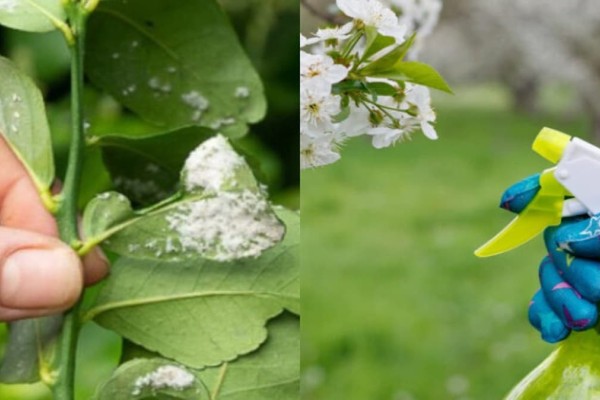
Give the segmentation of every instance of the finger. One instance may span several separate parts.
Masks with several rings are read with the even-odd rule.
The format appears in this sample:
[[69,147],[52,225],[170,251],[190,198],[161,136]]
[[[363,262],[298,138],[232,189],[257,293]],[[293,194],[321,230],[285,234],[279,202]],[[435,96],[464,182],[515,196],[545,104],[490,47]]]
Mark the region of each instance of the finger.
[[98,282],[107,276],[109,269],[109,262],[107,258],[99,247],[95,247],[92,251],[83,257],[84,273],[84,279],[85,285],[92,285]]
[[539,272],[541,285],[544,295],[551,308],[559,317],[567,327],[576,330],[583,330],[595,325],[598,317],[596,306],[583,298],[574,288],[563,279],[549,257],[546,257],[541,263]]
[[531,202],[540,189],[540,185],[539,181],[540,175],[539,173],[524,179],[509,187],[504,193],[502,197],[500,207],[516,213],[519,213],[525,209],[527,205]]
[[60,309],[15,309],[0,307],[0,320],[4,322],[16,321],[17,320],[33,318],[54,315],[60,312]]
[[[103,279],[108,274],[109,266],[109,262],[101,248],[96,246],[82,258],[84,269],[84,281],[86,285],[92,285]],[[85,236],[82,225],[82,218],[78,217],[78,227],[80,236],[85,240]]]
[[58,240],[47,236],[21,230],[0,227],[0,307],[17,310],[28,310],[37,312],[47,310],[55,312],[69,308],[78,298],[81,292],[83,284],[82,266],[79,257],[67,246]]
[[556,229],[553,236],[553,247],[561,249],[569,253],[580,257],[600,259],[600,214],[592,217],[581,220],[578,219],[564,222],[561,226]]
[[567,337],[570,331],[552,309],[547,302],[542,291],[543,290],[538,290],[529,305],[528,316],[530,322],[541,334],[542,339],[550,343],[555,343],[562,340]]
[[[585,299],[593,303],[600,302],[600,262],[591,259],[576,257],[556,245],[555,234],[558,228],[554,227],[546,230],[545,235],[546,246],[553,264],[558,270],[563,280],[570,283]],[[572,221],[566,224],[573,225]]]
[[57,227],[54,218],[45,208],[41,201],[37,190],[33,184],[26,170],[0,135],[0,159],[2,163],[2,172],[0,176],[0,225],[2,226],[28,230],[47,235],[57,236]]

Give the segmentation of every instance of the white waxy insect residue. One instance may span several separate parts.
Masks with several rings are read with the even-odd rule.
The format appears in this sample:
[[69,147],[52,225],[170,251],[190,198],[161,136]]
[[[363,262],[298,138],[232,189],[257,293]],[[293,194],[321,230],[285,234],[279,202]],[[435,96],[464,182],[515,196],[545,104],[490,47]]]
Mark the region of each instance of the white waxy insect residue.
[[140,249],[140,245],[138,244],[129,244],[128,246],[128,250],[130,253],[134,253],[138,251]]
[[165,244],[165,252],[168,253],[174,253],[178,252],[178,249],[174,242],[173,238],[171,237],[167,237]]
[[170,72],[168,73],[173,74],[177,72],[177,68],[175,66],[171,66],[167,68],[167,72]]
[[172,91],[172,87],[170,83],[161,81],[160,78],[156,77],[152,77],[148,82],[148,86],[152,89],[157,93],[163,93],[167,94],[171,92]]
[[122,92],[124,96],[127,96],[135,92],[137,88],[138,87],[134,84],[133,84],[123,89],[123,91]]
[[236,119],[231,117],[227,117],[229,118],[225,118],[214,121],[216,122],[211,123],[210,128],[214,130],[218,130],[220,128],[224,126],[232,125],[236,123]]
[[185,204],[179,206],[175,212],[167,217],[170,228],[177,232],[179,241],[184,250],[210,255],[214,259],[218,261],[228,261],[250,257],[257,257],[266,249],[271,247],[282,239],[284,232],[284,227],[270,210],[270,206],[266,199],[259,193],[247,190],[240,192],[224,192],[214,197]]
[[10,124],[12,125],[10,126],[11,130],[13,133],[17,133],[18,131],[18,126],[14,124]]
[[151,390],[172,389],[181,391],[191,387],[195,381],[194,375],[183,368],[173,365],[169,365],[165,366],[162,366],[151,372],[136,379],[132,393],[135,396],[141,394],[142,390],[149,387]]
[[194,121],[199,121],[204,113],[209,107],[210,103],[202,94],[195,90],[187,93],[182,94],[181,98],[184,103],[193,110],[191,119]]
[[133,48],[137,48],[139,46],[139,42],[136,40],[135,40],[131,42],[131,47]]
[[115,53],[112,54],[112,58],[115,59],[119,59],[120,57],[120,53],[115,52]]
[[235,89],[235,97],[238,98],[247,98],[250,96],[250,92],[249,88],[244,86],[240,86]]
[[18,0],[0,0],[0,11],[4,11],[10,13],[15,12],[19,2]]
[[188,157],[185,163],[184,168],[185,185],[187,190],[191,192],[196,189],[204,189],[205,191],[218,192],[222,190],[223,186],[234,178],[236,169],[245,166],[245,159],[235,152],[225,137],[221,135],[217,135],[198,146]]
[[[19,94],[13,93],[11,98],[13,102],[17,103],[21,103],[22,102],[22,98],[18,95]],[[1,1],[3,0],[0,0]]]
[[[284,227],[271,211],[270,205],[262,191],[248,189],[226,191],[235,187],[235,173],[240,168],[248,168],[244,159],[235,152],[225,137],[218,135],[205,142],[192,152],[186,161],[183,174],[185,186],[188,191],[202,189],[213,196],[182,204],[166,217],[170,229],[177,233],[177,238],[182,250],[208,255],[218,261],[229,261],[242,258],[259,256],[263,251],[280,241],[284,233]],[[168,254],[171,249],[165,249]]]
[[21,114],[17,111],[16,110],[13,114],[13,116],[15,119],[19,119],[21,116]]

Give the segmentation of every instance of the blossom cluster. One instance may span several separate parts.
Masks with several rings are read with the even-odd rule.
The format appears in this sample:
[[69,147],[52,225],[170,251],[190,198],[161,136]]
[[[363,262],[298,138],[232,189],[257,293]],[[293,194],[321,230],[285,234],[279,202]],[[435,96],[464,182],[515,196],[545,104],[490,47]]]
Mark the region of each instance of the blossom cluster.
[[[415,41],[414,31],[425,26],[420,18],[426,16],[429,24],[426,29],[431,29],[435,7],[429,7],[425,13],[422,8],[414,7],[409,10],[419,10],[419,17],[411,16],[407,11],[397,15],[405,0],[393,0],[396,12],[377,0],[337,0],[337,6],[341,12],[352,20],[344,25],[321,29],[308,38],[300,35],[301,123],[301,167],[308,168],[330,164],[340,159],[340,146],[350,138],[362,135],[370,136],[374,147],[383,148],[409,137],[412,132],[420,130],[430,139],[437,139],[434,124],[436,116],[432,108],[429,89],[394,69],[407,55]],[[439,0],[418,3],[439,4]]]

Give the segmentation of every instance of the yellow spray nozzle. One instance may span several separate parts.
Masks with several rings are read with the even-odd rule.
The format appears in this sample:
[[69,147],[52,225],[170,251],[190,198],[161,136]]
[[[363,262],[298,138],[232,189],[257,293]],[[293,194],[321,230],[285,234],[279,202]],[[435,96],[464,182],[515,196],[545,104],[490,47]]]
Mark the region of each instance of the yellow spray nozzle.
[[475,255],[479,257],[488,257],[506,252],[523,244],[530,240],[542,232],[546,227],[560,224],[562,216],[562,211],[565,195],[569,194],[556,179],[553,173],[555,169],[548,169],[543,172],[540,177],[540,189],[538,193],[531,202],[515,219],[493,238],[475,251]]
[[546,159],[556,164],[560,161],[565,149],[571,140],[571,136],[550,128],[543,128],[537,136],[533,144],[532,149]]

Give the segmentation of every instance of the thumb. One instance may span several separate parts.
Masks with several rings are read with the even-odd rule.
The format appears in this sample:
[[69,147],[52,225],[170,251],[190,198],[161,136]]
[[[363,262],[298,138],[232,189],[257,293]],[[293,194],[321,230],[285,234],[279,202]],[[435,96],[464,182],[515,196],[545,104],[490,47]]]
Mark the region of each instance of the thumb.
[[17,229],[0,227],[0,319],[8,320],[49,314],[69,308],[79,298],[83,285],[83,276],[81,260],[73,250],[55,238]]

